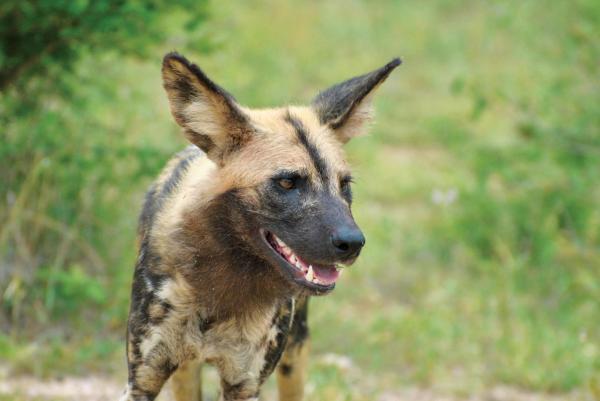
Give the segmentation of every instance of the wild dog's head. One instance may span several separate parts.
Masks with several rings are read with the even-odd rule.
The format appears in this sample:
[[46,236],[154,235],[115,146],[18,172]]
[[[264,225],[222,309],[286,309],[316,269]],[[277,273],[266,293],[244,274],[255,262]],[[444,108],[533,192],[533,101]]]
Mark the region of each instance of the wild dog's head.
[[162,73],[172,112],[178,124],[183,127],[187,139],[204,151],[218,167],[219,195],[214,201],[226,203],[228,212],[225,237],[235,237],[245,244],[243,249],[268,262],[265,268],[279,272],[275,276],[297,290],[312,294],[323,294],[333,289],[340,272],[338,264],[350,264],[356,259],[365,243],[365,237],[354,221],[351,211],[352,195],[350,170],[344,158],[342,145],[364,132],[372,115],[371,94],[401,62],[397,58],[378,69],[335,85],[317,95],[310,106],[254,110],[240,106],[233,97],[213,82],[195,65],[174,52],[164,57]]

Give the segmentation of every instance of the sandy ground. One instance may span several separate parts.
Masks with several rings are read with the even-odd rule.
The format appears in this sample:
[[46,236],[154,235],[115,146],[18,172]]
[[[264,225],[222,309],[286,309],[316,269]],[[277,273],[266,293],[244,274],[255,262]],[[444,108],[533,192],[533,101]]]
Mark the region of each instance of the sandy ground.
[[[70,377],[59,380],[44,381],[31,377],[20,377],[11,379],[0,379],[0,396],[13,398],[17,400],[62,400],[113,401],[118,399],[123,389],[123,384],[109,378],[97,377],[78,378]],[[497,387],[477,396],[473,396],[466,398],[459,398],[447,395],[438,394],[430,390],[413,388],[403,389],[382,393],[375,401],[572,401],[582,401],[593,400],[592,397],[579,394],[565,395],[550,395],[526,392],[506,387]],[[166,387],[159,398],[160,401],[167,401],[172,399],[170,389]],[[267,395],[265,401],[276,400],[271,396]]]

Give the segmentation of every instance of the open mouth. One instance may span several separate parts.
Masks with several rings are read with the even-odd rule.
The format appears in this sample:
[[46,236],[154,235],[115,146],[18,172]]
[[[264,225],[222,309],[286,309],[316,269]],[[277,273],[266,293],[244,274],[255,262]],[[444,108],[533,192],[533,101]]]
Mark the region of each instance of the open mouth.
[[306,287],[320,291],[328,291],[334,288],[336,280],[340,277],[341,271],[335,264],[325,265],[307,262],[300,257],[295,253],[279,238],[273,233],[266,231],[262,231],[263,236],[268,244],[279,257],[286,268],[287,272],[292,274],[294,281]]

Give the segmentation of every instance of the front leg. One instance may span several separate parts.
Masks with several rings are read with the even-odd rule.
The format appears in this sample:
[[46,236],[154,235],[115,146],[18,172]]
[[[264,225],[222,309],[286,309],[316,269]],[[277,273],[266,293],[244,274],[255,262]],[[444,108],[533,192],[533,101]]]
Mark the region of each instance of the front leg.
[[154,400],[167,380],[183,360],[177,357],[177,347],[183,346],[178,342],[182,337],[182,327],[178,319],[172,319],[175,314],[175,308],[172,303],[165,299],[160,298],[153,292],[140,285],[140,281],[143,283],[141,270],[137,270],[134,279],[134,288],[128,324],[127,339],[128,386],[121,401],[149,401]]
[[249,379],[236,384],[231,384],[224,380],[221,381],[221,387],[222,389],[219,401],[258,401],[259,399],[260,385],[255,380]]
[[171,377],[171,387],[175,401],[202,401],[201,369],[202,365],[199,361],[189,361],[180,365]]
[[279,397],[279,401],[301,401],[304,394],[304,383],[305,385],[309,350],[307,313],[308,311],[308,298],[297,300],[293,323],[285,350],[277,368],[277,378]]
[[150,401],[154,400],[167,380],[175,370],[177,366],[176,362],[171,358],[171,353],[167,346],[166,341],[159,336],[155,335],[137,335],[130,331],[128,335],[128,385],[125,393],[120,401]]
[[258,401],[260,387],[272,372],[277,364],[285,348],[293,318],[295,301],[291,299],[281,305],[274,316],[269,329],[262,339],[251,345],[238,348],[237,352],[222,360],[219,367],[222,391],[220,401]]
[[154,400],[167,380],[177,368],[178,362],[174,357],[171,347],[172,340],[168,335],[164,335],[160,327],[152,326],[137,320],[138,316],[133,315],[130,319],[127,337],[127,350],[128,384],[127,389],[121,400],[126,401],[150,401]]

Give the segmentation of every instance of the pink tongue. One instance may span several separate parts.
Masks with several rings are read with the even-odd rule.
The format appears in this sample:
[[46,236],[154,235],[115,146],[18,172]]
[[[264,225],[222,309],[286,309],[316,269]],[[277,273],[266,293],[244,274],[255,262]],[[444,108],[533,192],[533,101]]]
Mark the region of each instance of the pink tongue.
[[313,265],[313,271],[315,276],[322,282],[326,284],[331,284],[335,282],[339,276],[339,271],[335,267],[319,266]]

